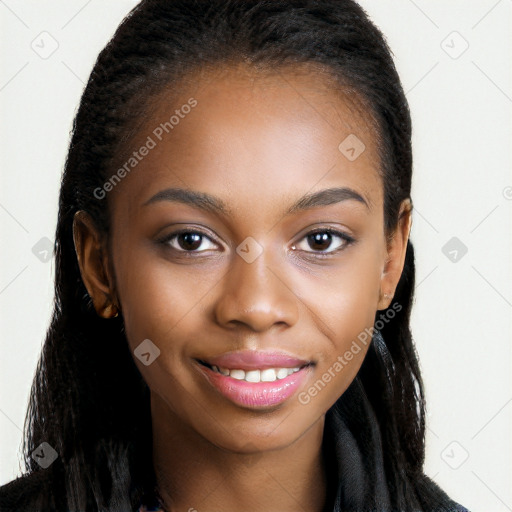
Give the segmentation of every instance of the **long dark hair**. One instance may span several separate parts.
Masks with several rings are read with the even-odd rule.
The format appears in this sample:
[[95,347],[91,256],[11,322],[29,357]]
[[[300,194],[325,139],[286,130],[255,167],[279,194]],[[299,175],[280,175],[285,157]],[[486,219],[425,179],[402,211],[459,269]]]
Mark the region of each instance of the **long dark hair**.
[[[72,237],[73,216],[79,209],[88,212],[102,234],[109,240],[109,201],[94,193],[113,173],[114,165],[147,114],[150,98],[162,91],[179,87],[183,79],[200,69],[243,62],[270,70],[287,65],[318,64],[338,81],[340,90],[351,91],[365,102],[378,126],[381,176],[384,190],[384,230],[388,236],[397,225],[400,202],[410,197],[412,166],[410,111],[385,38],[353,0],[144,0],[129,13],[98,57],[85,89],[73,124],[72,137],[62,179],[55,242],[56,271],[54,311],[32,386],[23,446],[27,472],[46,471],[50,483],[41,499],[45,509],[131,511],[150,495],[154,485],[149,391],[134,362],[126,340],[122,316],[107,321],[97,315],[81,279]],[[425,422],[423,385],[409,325],[415,274],[413,247],[409,240],[403,272],[390,309],[377,312],[375,320],[387,316],[378,329],[381,336],[372,343],[356,379],[327,414],[336,415],[355,442],[340,449],[359,451],[354,474],[364,475],[352,486],[341,481],[344,510],[453,510],[448,496],[423,473]],[[44,441],[53,447],[59,456],[47,469],[41,469],[31,454]],[[385,499],[376,495],[375,481],[385,486]]]

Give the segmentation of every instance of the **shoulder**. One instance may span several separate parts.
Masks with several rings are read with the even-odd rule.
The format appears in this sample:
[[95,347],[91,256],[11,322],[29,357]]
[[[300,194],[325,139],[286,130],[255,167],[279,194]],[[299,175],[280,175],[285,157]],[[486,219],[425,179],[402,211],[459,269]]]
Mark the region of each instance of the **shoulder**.
[[43,500],[48,491],[48,476],[45,471],[40,471],[23,475],[1,486],[0,487],[0,510],[3,512],[15,512],[33,510],[31,511],[41,510]]

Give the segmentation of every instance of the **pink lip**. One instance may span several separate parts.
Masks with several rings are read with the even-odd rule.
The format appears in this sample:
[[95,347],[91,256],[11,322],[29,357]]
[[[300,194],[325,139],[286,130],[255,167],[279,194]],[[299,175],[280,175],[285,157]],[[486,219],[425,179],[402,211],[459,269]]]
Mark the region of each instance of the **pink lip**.
[[285,378],[271,382],[250,383],[243,380],[239,380],[221,374],[200,363],[196,365],[211,385],[225,397],[236,404],[245,407],[266,407],[278,405],[292,396],[308,376],[312,370],[312,366],[308,365]]
[[286,368],[301,367],[310,362],[290,355],[283,352],[275,351],[266,351],[244,350],[243,351],[229,352],[216,357],[204,360],[208,365],[232,369],[238,369],[247,370],[273,368]]

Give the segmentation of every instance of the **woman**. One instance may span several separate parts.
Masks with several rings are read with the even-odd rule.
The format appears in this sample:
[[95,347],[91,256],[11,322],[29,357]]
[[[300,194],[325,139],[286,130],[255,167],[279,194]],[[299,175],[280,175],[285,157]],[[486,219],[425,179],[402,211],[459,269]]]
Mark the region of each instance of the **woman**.
[[423,473],[425,408],[422,382],[409,325],[414,286],[414,258],[411,240],[411,121],[407,103],[384,37],[355,2],[344,0],[223,0],[195,1],[143,0],[125,19],[96,62],[78,109],[62,182],[56,238],[56,304],[32,389],[24,445],[27,474],[0,488],[1,510],[71,510],[338,511],[465,511]]

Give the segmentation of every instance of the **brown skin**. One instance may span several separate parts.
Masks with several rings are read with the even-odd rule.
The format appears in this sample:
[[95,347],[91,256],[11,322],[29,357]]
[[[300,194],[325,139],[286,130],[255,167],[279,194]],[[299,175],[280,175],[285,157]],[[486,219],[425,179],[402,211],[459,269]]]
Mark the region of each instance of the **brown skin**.
[[[112,208],[112,252],[108,251],[87,214],[77,216],[75,241],[83,280],[100,316],[109,298],[120,307],[131,352],[147,337],[162,351],[149,367],[133,357],[151,391],[154,463],[159,487],[169,510],[221,512],[322,511],[326,498],[326,476],[321,451],[325,414],[356,376],[368,347],[364,347],[307,405],[298,401],[298,393],[311,387],[374,321],[376,311],[389,307],[403,267],[411,225],[410,202],[402,203],[402,216],[390,241],[384,234],[383,197],[374,133],[364,115],[357,115],[353,104],[323,85],[318,72],[257,75],[241,68],[226,68],[206,88],[190,90],[176,101],[162,95],[152,118],[140,131],[130,151],[139,148],[154,129],[192,96],[199,103],[107,196]],[[235,349],[280,349],[315,363],[306,382],[292,398],[277,406],[259,409],[237,406],[210,387],[197,369],[196,358],[206,359]],[[209,193],[223,200],[232,213],[227,216],[206,212],[184,204],[164,201],[142,206],[154,194],[169,187],[181,187]],[[284,215],[285,210],[301,196],[325,188],[351,186],[369,202],[371,209],[354,199]],[[338,145],[352,132],[366,144],[366,150],[352,163],[339,151]],[[310,231],[331,226],[356,239],[350,246],[336,235],[320,246],[306,236]],[[181,236],[161,245],[156,240],[185,227],[207,233],[191,250]],[[249,265],[235,250],[249,235],[261,245],[264,252]],[[332,254],[327,259],[314,258],[321,251]],[[192,254],[181,256],[188,247]]]

